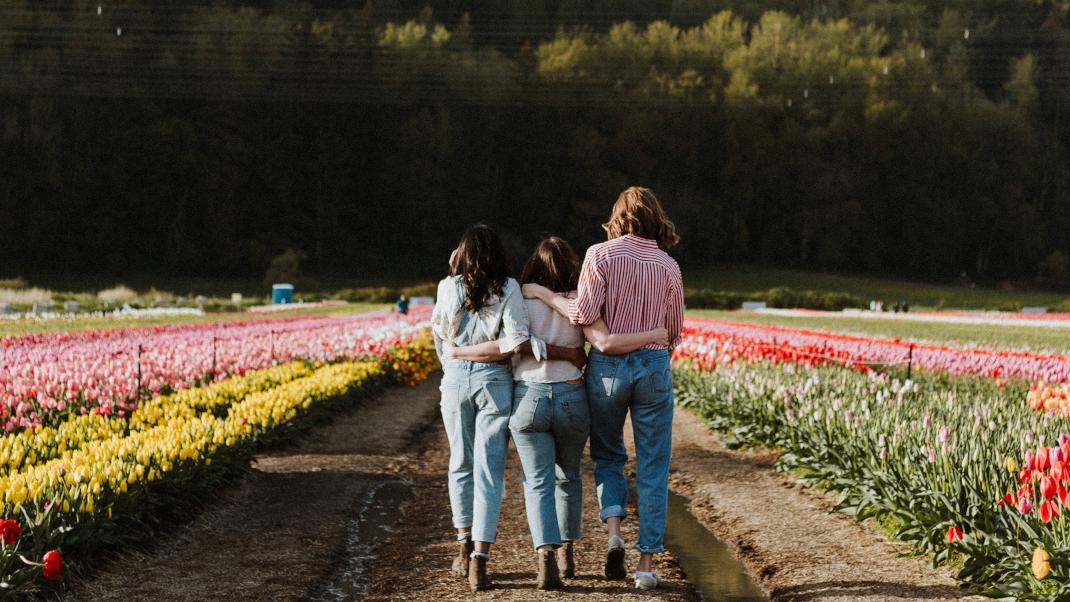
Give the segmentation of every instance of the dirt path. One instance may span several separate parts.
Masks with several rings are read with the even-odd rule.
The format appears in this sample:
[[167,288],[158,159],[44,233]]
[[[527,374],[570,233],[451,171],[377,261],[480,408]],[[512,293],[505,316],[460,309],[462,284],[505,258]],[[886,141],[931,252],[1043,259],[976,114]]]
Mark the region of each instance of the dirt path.
[[727,450],[693,414],[678,409],[674,423],[674,453],[670,487],[691,499],[691,512],[718,537],[736,544],[736,551],[773,600],[810,601],[916,601],[986,600],[966,594],[944,570],[933,570],[924,558],[898,556],[909,549],[906,545],[888,541],[883,535],[841,514],[829,512],[833,502],[827,495],[795,485],[786,474],[772,472],[773,454]]
[[[506,491],[498,540],[491,552],[490,573],[498,587],[476,596],[480,600],[513,601],[538,600],[648,600],[693,601],[699,597],[687,582],[670,554],[659,556],[656,567],[663,584],[657,592],[639,593],[631,581],[607,581],[601,576],[606,539],[599,518],[592,471],[589,465],[584,466],[584,538],[576,543],[577,576],[567,581],[567,590],[543,593],[534,588],[536,568],[524,507],[520,464],[515,451],[510,448],[506,479]],[[380,556],[372,566],[371,601],[417,600],[426,601],[474,599],[465,582],[449,573],[449,563],[456,544],[450,541],[453,530],[449,510],[445,471],[448,464],[448,451],[444,430],[436,428],[427,434],[422,474],[416,477],[417,495],[400,523],[390,546],[380,550]],[[634,542],[637,536],[635,521],[627,521],[624,526],[625,541]],[[634,550],[628,550],[628,565],[632,571],[638,558]],[[635,507],[628,510],[634,517]]]
[[[123,600],[192,601],[225,600],[229,602],[304,599],[311,596],[331,598],[329,591],[347,572],[347,547],[353,549],[362,518],[369,522],[382,519],[366,513],[385,500],[411,490],[404,477],[412,472],[413,455],[404,453],[419,431],[435,421],[437,413],[437,377],[414,389],[392,388],[377,397],[359,401],[352,411],[337,416],[331,424],[310,430],[294,446],[257,457],[249,474],[230,487],[192,522],[164,535],[162,542],[147,552],[127,552],[109,561],[88,580],[75,585],[66,599],[92,601]],[[349,580],[349,593],[358,593],[363,585],[358,578]]]

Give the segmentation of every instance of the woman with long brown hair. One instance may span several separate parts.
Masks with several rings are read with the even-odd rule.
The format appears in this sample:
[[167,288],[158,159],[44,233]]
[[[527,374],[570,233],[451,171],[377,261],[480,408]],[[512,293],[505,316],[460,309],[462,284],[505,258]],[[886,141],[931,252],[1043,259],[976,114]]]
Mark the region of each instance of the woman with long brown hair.
[[628,489],[624,468],[628,458],[623,436],[624,421],[630,413],[635,441],[637,502],[639,517],[639,537],[636,547],[641,555],[635,574],[635,586],[641,589],[654,589],[659,583],[652,569],[653,555],[662,551],[668,499],[668,481],[674,403],[670,353],[678,342],[683,318],[682,277],[677,263],[665,252],[680,241],[673,226],[652,190],[633,186],[622,192],[613,206],[609,221],[603,225],[609,239],[588,249],[579,280],[577,299],[565,302],[544,287],[524,285],[524,293],[554,305],[576,325],[590,325],[604,319],[610,333],[631,333],[664,326],[668,331],[668,340],[656,342],[620,356],[593,350],[587,367],[586,384],[592,419],[591,443],[601,514],[609,532],[605,571],[607,579],[626,579],[624,542],[620,534],[620,522],[626,518],[625,505]]
[[[590,426],[590,415],[582,369],[573,362],[554,360],[553,348],[574,349],[583,347],[585,331],[538,299],[524,301],[529,321],[532,353],[519,354],[513,357],[514,408],[509,427],[523,467],[526,510],[538,565],[537,588],[554,589],[562,586],[560,577],[572,578],[575,570],[573,542],[581,536],[582,510],[582,483],[580,465]],[[562,300],[574,298],[580,270],[578,257],[570,245],[561,238],[550,236],[541,241],[525,264],[520,282],[540,285]],[[632,334],[610,335],[604,321],[585,328],[597,348],[608,353],[625,353],[651,343],[667,343],[667,331],[662,328]],[[486,344],[447,351],[455,357],[487,361],[500,357],[499,345]]]
[[451,276],[440,282],[432,319],[432,328],[443,369],[441,411],[450,446],[449,489],[454,526],[457,530],[458,550],[452,569],[459,576],[466,576],[472,592],[488,588],[487,565],[491,544],[495,541],[500,509],[508,435],[508,423],[513,403],[512,375],[508,361],[478,362],[447,358],[443,354],[444,346],[476,344],[495,339],[502,354],[511,354],[528,339],[527,316],[517,282],[508,276],[508,264],[504,248],[497,234],[489,226],[478,224],[466,230],[450,262]]

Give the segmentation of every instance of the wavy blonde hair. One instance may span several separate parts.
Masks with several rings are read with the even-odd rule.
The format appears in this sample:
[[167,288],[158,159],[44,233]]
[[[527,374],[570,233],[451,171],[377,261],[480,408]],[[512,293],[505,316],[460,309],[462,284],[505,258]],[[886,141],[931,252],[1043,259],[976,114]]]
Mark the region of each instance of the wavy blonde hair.
[[633,186],[628,188],[621,193],[613,206],[609,221],[602,225],[610,240],[629,234],[656,241],[660,248],[667,250],[679,243],[680,239],[672,221],[668,218],[653,191],[647,188]]

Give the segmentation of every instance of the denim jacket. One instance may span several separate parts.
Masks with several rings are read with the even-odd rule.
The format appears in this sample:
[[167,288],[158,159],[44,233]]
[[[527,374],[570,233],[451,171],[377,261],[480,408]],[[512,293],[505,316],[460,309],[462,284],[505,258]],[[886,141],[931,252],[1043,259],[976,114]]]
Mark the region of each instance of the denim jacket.
[[520,287],[515,279],[507,278],[502,297],[492,294],[479,312],[468,311],[464,306],[464,286],[460,276],[451,276],[440,281],[435,305],[431,319],[431,325],[439,358],[442,359],[442,340],[450,341],[457,346],[474,345],[497,339],[502,353],[508,352],[530,339],[530,325]]

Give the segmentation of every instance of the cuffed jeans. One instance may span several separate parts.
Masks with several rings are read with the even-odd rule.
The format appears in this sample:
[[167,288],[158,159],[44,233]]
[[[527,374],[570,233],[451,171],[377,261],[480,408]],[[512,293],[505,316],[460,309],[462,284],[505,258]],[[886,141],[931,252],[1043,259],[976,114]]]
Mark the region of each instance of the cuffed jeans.
[[523,468],[526,512],[534,546],[559,545],[564,541],[574,541],[581,537],[583,493],[580,466],[590,424],[590,416],[584,384],[555,383],[549,384],[517,381],[514,391],[515,407],[509,424],[513,439]]
[[595,467],[595,476],[602,520],[612,517],[626,518],[625,504],[628,489],[624,468],[628,458],[623,437],[624,422],[630,411],[635,442],[637,503],[639,518],[639,540],[635,548],[644,553],[662,553],[668,500],[668,473],[671,456],[674,399],[671,368],[668,351],[642,350],[613,357],[592,350],[589,359],[586,382],[591,413],[591,454]]
[[459,360],[445,360],[443,368],[444,373],[441,385],[441,411],[450,447],[449,490],[454,526],[459,529],[470,528],[473,541],[495,542],[500,512],[508,437],[508,423],[512,408],[513,384],[510,365],[482,363]]

